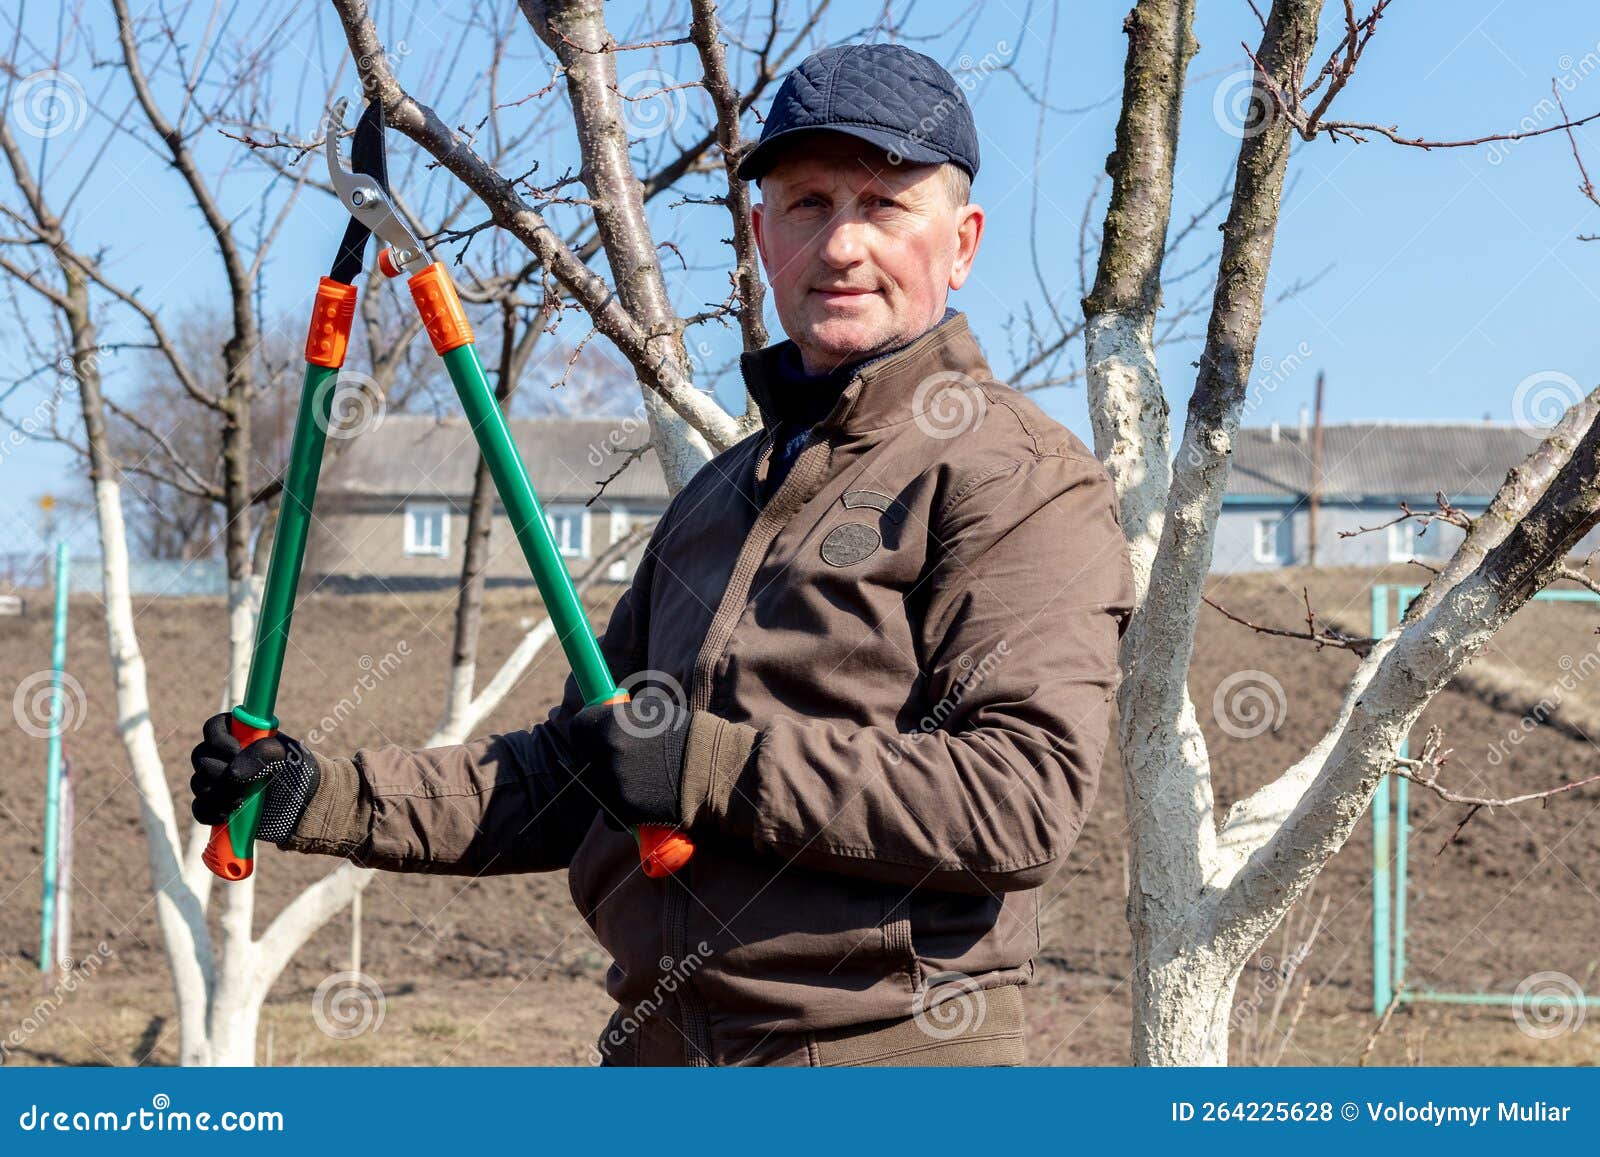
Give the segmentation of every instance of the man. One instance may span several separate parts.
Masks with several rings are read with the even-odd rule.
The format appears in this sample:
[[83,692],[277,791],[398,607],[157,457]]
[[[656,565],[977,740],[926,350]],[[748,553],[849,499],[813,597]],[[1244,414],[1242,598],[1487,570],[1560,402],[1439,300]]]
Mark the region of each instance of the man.
[[[446,749],[311,755],[289,738],[269,737],[240,752],[219,715],[195,754],[195,817],[206,824],[224,819],[250,785],[268,776],[263,839],[388,870],[476,874],[568,869],[573,899],[614,962],[606,982],[619,1007],[598,1044],[607,1064],[1016,1064],[1024,1061],[1021,987],[1033,974],[1041,889],[1074,843],[1096,789],[1132,585],[1108,476],[1082,442],[993,377],[963,318],[944,303],[967,279],[983,233],[984,211],[967,199],[978,165],[977,133],[960,87],[935,61],[900,46],[835,47],[808,58],[785,81],[739,176],[760,183],[754,228],[786,342],[744,356],[743,371],[766,428],[713,459],[668,506],[600,643],[616,678],[682,689],[675,711],[584,705],[573,679],[543,725]],[[646,878],[627,825],[680,825],[697,841],[693,862],[669,880]]]

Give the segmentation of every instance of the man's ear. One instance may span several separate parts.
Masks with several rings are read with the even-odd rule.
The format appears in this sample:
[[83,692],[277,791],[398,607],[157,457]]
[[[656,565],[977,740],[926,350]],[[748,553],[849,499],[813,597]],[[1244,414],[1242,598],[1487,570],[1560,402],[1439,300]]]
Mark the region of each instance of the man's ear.
[[970,203],[958,208],[957,249],[950,275],[949,289],[958,291],[969,276],[978,251],[985,224],[985,213],[981,206]]
[[759,253],[764,267],[768,265],[763,228],[763,221],[764,205],[760,201],[751,205],[751,217],[752,227]]

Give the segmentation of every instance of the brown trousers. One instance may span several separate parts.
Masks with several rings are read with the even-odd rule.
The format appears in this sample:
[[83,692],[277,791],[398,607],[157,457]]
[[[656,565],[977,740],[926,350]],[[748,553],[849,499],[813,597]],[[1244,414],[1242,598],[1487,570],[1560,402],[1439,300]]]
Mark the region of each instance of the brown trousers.
[[913,1017],[815,1032],[773,1033],[749,1042],[730,1042],[709,1058],[692,1058],[686,1035],[667,1016],[652,1017],[622,1033],[625,1021],[619,1009],[598,1044],[601,1066],[681,1066],[697,1064],[821,1067],[881,1066],[951,1067],[964,1066],[1019,1066],[1026,1063],[1023,1003],[1020,986],[1009,986],[966,993]]

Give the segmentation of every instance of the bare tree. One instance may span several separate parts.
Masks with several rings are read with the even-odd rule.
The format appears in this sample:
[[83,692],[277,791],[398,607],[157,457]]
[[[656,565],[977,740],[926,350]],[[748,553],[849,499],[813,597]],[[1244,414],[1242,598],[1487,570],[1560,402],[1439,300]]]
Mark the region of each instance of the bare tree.
[[[616,63],[618,54],[650,45],[621,43],[611,35],[599,0],[520,3],[526,22],[556,57],[556,80],[563,85],[582,159],[579,175],[589,215],[576,239],[561,236],[547,218],[551,189],[537,190],[534,198],[480,153],[464,133],[451,129],[435,110],[410,93],[397,76],[367,7],[356,0],[333,0],[366,93],[383,102],[390,126],[410,137],[477,196],[493,223],[520,243],[569,303],[624,357],[638,377],[654,450],[675,493],[707,459],[755,429],[759,418],[752,410],[736,419],[696,386],[697,364],[684,339],[690,325],[737,317],[747,349],[765,341],[747,193],[732,174],[733,154],[723,153],[726,192],[718,199],[731,213],[735,262],[728,301],[689,316],[680,312],[668,292],[659,245],[645,211],[645,202],[698,168],[713,147],[740,148],[739,117],[779,73],[784,60],[806,42],[826,4],[816,4],[796,32],[781,46],[775,10],[769,36],[756,53],[755,81],[737,96],[732,88],[714,2],[695,3],[690,38],[704,67],[703,77],[684,86],[703,90],[713,111],[714,128],[655,170],[642,176],[631,149]],[[588,265],[589,257],[603,257],[611,276],[609,281]],[[626,94],[631,101],[649,98],[647,94]]]
[[[408,95],[393,72],[370,15],[361,4],[335,4],[366,92],[383,103],[391,126],[408,135],[458,178],[490,214],[488,221],[522,246],[524,268],[479,275],[465,298],[500,303],[498,396],[506,403],[549,316],[575,308],[591,328],[570,350],[554,396],[563,412],[592,412],[585,397],[573,397],[574,369],[583,381],[581,356],[595,334],[603,335],[624,356],[637,380],[649,441],[674,493],[709,457],[754,429],[760,420],[752,408],[737,420],[695,386],[698,358],[691,354],[684,333],[693,325],[736,318],[745,348],[757,348],[768,340],[761,315],[764,291],[757,266],[748,189],[732,175],[742,144],[739,119],[780,72],[783,62],[803,44],[827,3],[816,5],[783,47],[775,8],[749,89],[735,89],[714,3],[694,3],[689,37],[700,62],[713,127],[641,178],[628,135],[615,55],[630,48],[612,39],[600,3],[523,3],[520,13],[556,59],[556,77],[540,99],[562,79],[582,159],[580,171],[540,187],[504,176],[498,94],[499,43],[492,54],[487,112],[476,128],[487,131],[484,156],[477,153],[478,135],[450,130],[434,111]],[[714,199],[731,215],[733,260],[728,301],[692,315],[680,314],[669,294],[660,254],[644,206],[704,168],[715,150],[726,193]],[[544,623],[534,626],[503,669],[475,695],[477,637],[492,499],[486,466],[479,460],[457,605],[452,667],[444,712],[433,739],[462,738],[538,651],[527,648],[535,638],[548,638]],[[537,325],[518,329],[507,295],[536,275],[546,286]],[[583,207],[587,215],[562,236],[546,215],[556,205]],[[482,226],[433,233],[440,241],[471,239]],[[612,276],[609,284],[590,268],[589,260],[603,258]],[[581,182],[582,198],[567,194],[568,186]],[[602,371],[595,380],[606,389],[610,375]]]
[[[139,484],[128,495],[128,524],[136,556],[192,560],[218,555],[226,532],[227,506],[221,478],[224,464],[223,431],[212,410],[198,404],[175,378],[166,357],[156,350],[140,350],[130,367],[136,380],[122,398],[106,397],[112,450]],[[293,419],[293,393],[286,388],[290,360],[299,358],[281,327],[275,326],[266,332],[254,358],[261,386],[250,399],[251,431],[259,431],[248,468],[252,495],[261,495],[257,508],[273,507],[277,464],[287,458],[286,432]],[[171,340],[206,392],[215,397],[226,391],[221,351],[228,339],[229,319],[214,309],[202,309],[175,321]]]
[[1253,359],[1292,141],[1376,135],[1428,149],[1463,144],[1401,137],[1395,130],[1328,120],[1328,105],[1346,85],[1388,5],[1381,0],[1363,17],[1345,3],[1342,34],[1320,70],[1312,71],[1322,0],[1277,0],[1262,20],[1251,89],[1201,358],[1178,452],[1168,450],[1168,406],[1153,348],[1185,72],[1194,51],[1194,0],[1139,0],[1124,25],[1129,41],[1121,115],[1108,171],[1113,183],[1094,286],[1083,302],[1089,399],[1097,452],[1113,475],[1133,565],[1138,606],[1123,645],[1119,735],[1133,848],[1128,914],[1135,944],[1133,1057],[1141,1064],[1219,1064],[1227,1061],[1229,1014],[1240,971],[1344,843],[1384,777],[1399,771],[1398,748],[1427,703],[1536,591],[1567,572],[1567,553],[1600,519],[1600,429],[1594,425],[1597,395],[1578,400],[1529,459],[1511,472],[1486,514],[1472,521],[1462,545],[1385,639],[1366,641],[1336,717],[1300,760],[1217,818],[1208,752],[1186,687],[1197,617]]
[[[186,495],[219,506],[229,577],[230,684],[218,696],[231,704],[241,699],[254,621],[249,510],[274,498],[281,484],[253,469],[252,410],[264,389],[263,340],[257,293],[268,250],[295,198],[292,185],[258,235],[247,240],[225,211],[192,146],[208,119],[195,97],[212,80],[224,91],[241,85],[260,60],[247,54],[228,76],[207,77],[211,29],[205,29],[189,61],[184,36],[162,18],[152,32],[171,71],[181,113],[169,121],[143,59],[144,43],[122,0],[112,0],[123,76],[148,134],[138,134],[182,179],[221,265],[229,300],[218,374],[202,368],[158,304],[114,275],[110,256],[52,204],[49,171],[34,171],[8,119],[0,121],[0,145],[11,181],[0,212],[10,227],[0,246],[0,268],[12,275],[12,293],[30,295],[48,311],[58,349],[50,352],[77,396],[84,440],[73,443],[88,461],[102,558],[105,612],[120,734],[132,769],[149,851],[156,912],[177,998],[180,1058],[187,1064],[252,1064],[260,1005],[292,954],[351,897],[362,877],[343,867],[293,899],[257,938],[254,933],[254,879],[227,889],[219,944],[213,944],[206,918],[212,878],[200,859],[209,831],[195,824],[182,841],[151,719],[146,672],[132,613],[123,484],[132,473],[115,454],[108,412],[145,441],[136,469]],[[195,441],[215,462],[191,461],[166,426],[153,425],[132,406],[116,406],[102,388],[109,345],[100,341],[99,310],[108,310],[131,322],[144,336],[134,345],[160,361],[184,395],[218,432]],[[101,152],[126,128],[118,117],[102,113],[110,127]],[[0,67],[14,79],[24,74],[17,60],[8,57]],[[66,202],[74,200],[70,175],[65,173]]]

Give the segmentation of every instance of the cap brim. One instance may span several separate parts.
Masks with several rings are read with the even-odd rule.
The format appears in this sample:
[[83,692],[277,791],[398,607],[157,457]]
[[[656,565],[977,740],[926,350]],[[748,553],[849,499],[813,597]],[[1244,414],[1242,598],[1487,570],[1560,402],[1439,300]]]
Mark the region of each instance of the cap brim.
[[746,181],[755,181],[766,175],[776,163],[780,154],[800,137],[823,132],[844,134],[865,141],[882,149],[894,159],[893,163],[931,164],[955,162],[951,156],[905,134],[876,126],[834,124],[822,126],[800,126],[780,132],[760,142],[746,153],[736,169],[736,177]]

